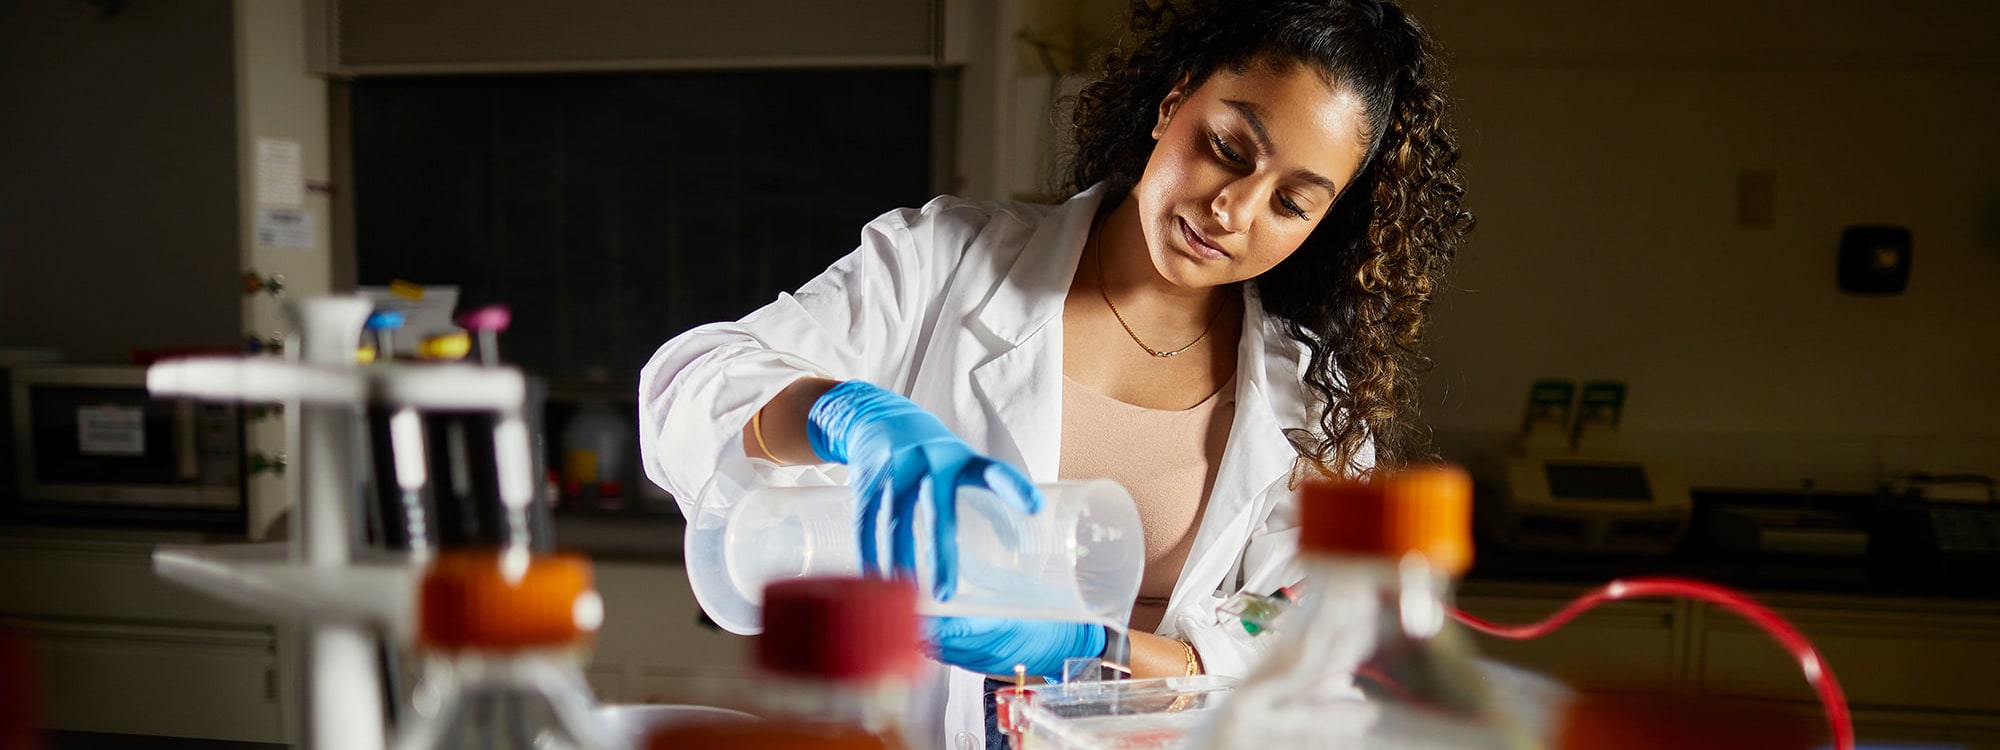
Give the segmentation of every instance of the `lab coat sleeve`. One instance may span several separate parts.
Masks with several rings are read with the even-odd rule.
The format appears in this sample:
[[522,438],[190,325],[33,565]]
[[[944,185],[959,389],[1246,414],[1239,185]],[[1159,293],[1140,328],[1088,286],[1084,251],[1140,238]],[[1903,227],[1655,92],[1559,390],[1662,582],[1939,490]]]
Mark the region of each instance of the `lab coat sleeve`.
[[689,519],[705,500],[714,508],[728,503],[759,481],[797,484],[836,483],[844,477],[835,469],[778,466],[746,457],[740,440],[753,414],[790,383],[809,375],[839,380],[860,379],[895,389],[905,378],[924,308],[932,304],[961,256],[969,233],[940,229],[940,216],[965,205],[939,200],[921,209],[892,211],[865,226],[858,248],[792,294],[786,294],[738,321],[699,325],[662,345],[641,371],[639,387],[640,449],[647,478],[673,494]]
[[1250,534],[1239,567],[1241,574],[1237,591],[1218,591],[1177,621],[1178,637],[1189,642],[1199,654],[1205,673],[1242,678],[1263,657],[1273,638],[1255,636],[1246,631],[1238,619],[1220,612],[1221,604],[1238,591],[1264,595],[1298,584],[1303,579],[1303,569],[1297,554],[1299,531],[1296,498],[1283,479],[1265,491],[1273,498],[1271,510]]

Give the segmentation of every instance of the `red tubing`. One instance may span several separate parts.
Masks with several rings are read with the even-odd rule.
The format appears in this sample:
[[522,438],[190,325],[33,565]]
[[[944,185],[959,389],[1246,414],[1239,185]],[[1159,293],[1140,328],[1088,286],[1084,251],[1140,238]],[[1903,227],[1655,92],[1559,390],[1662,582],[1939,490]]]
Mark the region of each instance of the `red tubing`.
[[1586,593],[1542,621],[1518,626],[1497,625],[1461,611],[1453,610],[1454,617],[1475,630],[1499,637],[1516,640],[1537,638],[1551,632],[1586,611],[1606,602],[1641,597],[1684,597],[1719,605],[1735,613],[1761,628],[1779,642],[1799,663],[1807,680],[1815,689],[1826,712],[1835,750],[1853,750],[1855,741],[1849,709],[1838,681],[1822,656],[1800,632],[1778,614],[1744,595],[1724,587],[1694,580],[1662,577],[1618,580]]

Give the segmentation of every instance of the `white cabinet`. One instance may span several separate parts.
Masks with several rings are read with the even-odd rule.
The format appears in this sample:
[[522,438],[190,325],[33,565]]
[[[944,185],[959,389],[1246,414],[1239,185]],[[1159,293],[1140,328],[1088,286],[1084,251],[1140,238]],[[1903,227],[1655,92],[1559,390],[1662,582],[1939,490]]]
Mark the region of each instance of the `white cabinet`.
[[606,616],[587,675],[603,702],[678,702],[692,699],[709,686],[739,681],[751,675],[751,640],[705,624],[682,565],[659,563],[598,562],[595,567],[597,588],[605,602]]
[[[1815,644],[1841,683],[1863,742],[1946,742],[1968,748],[2000,748],[2000,691],[1990,674],[2000,662],[2000,604],[1974,601],[1879,597],[1758,594],[1756,599],[1785,617]],[[1725,609],[1689,601],[1647,599],[1603,605],[1539,640],[1517,641],[1478,636],[1483,655],[1549,675],[1583,692],[1669,694],[1736,701],[1749,701],[1822,720],[1821,709],[1798,664],[1770,636]],[[1574,586],[1474,581],[1464,587],[1458,601],[1462,610],[1501,625],[1539,621],[1584,591]]]
[[268,629],[172,627],[115,623],[87,623],[31,620],[24,623],[33,642],[40,673],[44,724],[48,729],[279,743],[285,739],[277,692],[277,666],[274,634]]
[[[1992,670],[2000,665],[2000,620],[1990,607],[1968,607],[1948,603],[1876,602],[1855,599],[1790,601],[1776,598],[1768,600],[1813,642],[1836,672],[1849,701],[1858,705],[1895,709],[2000,713],[2000,687],[1996,687]],[[1793,660],[1758,629],[1730,613],[1703,606],[1695,644],[1696,687],[1702,695],[1808,701],[1816,699]]]
[[[1500,661],[1525,665],[1579,689],[1601,692],[1666,692],[1674,689],[1682,650],[1675,626],[1682,606],[1673,602],[1635,602],[1606,605],[1581,616],[1550,637],[1524,641],[1477,636],[1481,654]],[[1514,624],[1542,620],[1565,602],[1545,594],[1524,596],[1468,595],[1459,597],[1460,609],[1497,623]]]
[[196,541],[94,531],[73,536],[0,535],[0,618],[26,632],[34,655],[42,720],[49,729],[272,743],[285,741],[284,714],[280,706],[276,627],[159,578],[152,573],[150,554],[155,541]]

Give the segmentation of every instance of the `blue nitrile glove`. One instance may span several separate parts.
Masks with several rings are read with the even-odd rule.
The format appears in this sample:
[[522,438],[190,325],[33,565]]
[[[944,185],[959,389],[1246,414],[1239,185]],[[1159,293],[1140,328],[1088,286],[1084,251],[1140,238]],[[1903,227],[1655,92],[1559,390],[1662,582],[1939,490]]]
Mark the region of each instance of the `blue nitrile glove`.
[[894,570],[906,578],[915,579],[915,509],[920,501],[931,501],[934,521],[935,576],[933,597],[941,601],[951,598],[957,585],[956,490],[962,487],[984,488],[1026,512],[1039,512],[1044,500],[1034,484],[1018,469],[977,453],[934,416],[903,396],[862,381],[845,381],[833,387],[816,401],[808,413],[808,441],[822,460],[850,465],[853,471],[851,485],[857,497],[857,521],[864,574],[881,574],[875,531],[885,496],[889,499],[889,527]]
[[1106,648],[1106,632],[1103,626],[1079,623],[976,617],[924,618],[924,637],[939,661],[979,673],[993,675],[1012,674],[1016,664],[1024,665],[1027,674],[1049,678],[1060,677],[1066,659],[1101,656]]

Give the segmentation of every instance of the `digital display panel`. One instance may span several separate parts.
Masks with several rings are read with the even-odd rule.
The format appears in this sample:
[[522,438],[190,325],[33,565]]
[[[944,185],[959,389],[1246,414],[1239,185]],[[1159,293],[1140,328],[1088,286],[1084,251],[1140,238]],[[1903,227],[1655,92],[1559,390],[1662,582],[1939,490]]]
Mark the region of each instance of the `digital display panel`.
[[1644,469],[1641,465],[1556,464],[1552,463],[1544,465],[1552,500],[1600,500],[1642,502],[1653,499]]

